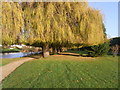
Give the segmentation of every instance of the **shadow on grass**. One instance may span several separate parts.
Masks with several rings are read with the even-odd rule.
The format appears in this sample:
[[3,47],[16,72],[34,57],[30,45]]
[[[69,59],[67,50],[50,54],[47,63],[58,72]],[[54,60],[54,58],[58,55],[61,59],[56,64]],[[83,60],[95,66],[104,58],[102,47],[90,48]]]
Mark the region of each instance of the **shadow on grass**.
[[26,57],[30,57],[36,59],[42,58],[43,57],[42,54],[36,54],[32,55],[24,56]]
[[[69,56],[82,57],[92,57],[90,56],[85,52],[83,51],[74,51],[70,50],[72,51],[67,51],[55,54],[49,54],[52,55],[65,55]],[[36,54],[27,56],[25,57],[30,57],[36,59],[43,58],[42,53],[40,54]],[[114,55],[110,52],[109,51],[107,55],[113,56]],[[120,54],[119,52],[117,56],[120,56]]]
[[59,54],[61,55],[65,55],[74,56],[81,57],[79,56],[84,57],[91,57],[89,56],[88,55],[86,52],[80,51],[66,51],[61,53]]
[[57,55],[65,55],[74,56],[78,56],[76,57],[81,56],[73,53],[61,53]]
[[[73,50],[72,50],[65,51],[65,54],[64,53],[60,55],[65,55],[75,56],[88,57],[93,57],[89,55],[88,54],[86,51],[81,51],[83,50],[79,51]],[[108,55],[113,56],[114,57],[112,53],[113,52],[108,52],[107,56]],[[120,52],[116,55],[119,56],[120,56]],[[105,54],[104,56],[106,56]],[[66,54],[66,53],[67,53],[68,54]],[[101,57],[102,57],[102,56],[101,55]]]
[[[110,55],[114,56],[112,52],[108,52],[107,56],[108,55]],[[117,56],[120,56],[120,52],[118,52]]]

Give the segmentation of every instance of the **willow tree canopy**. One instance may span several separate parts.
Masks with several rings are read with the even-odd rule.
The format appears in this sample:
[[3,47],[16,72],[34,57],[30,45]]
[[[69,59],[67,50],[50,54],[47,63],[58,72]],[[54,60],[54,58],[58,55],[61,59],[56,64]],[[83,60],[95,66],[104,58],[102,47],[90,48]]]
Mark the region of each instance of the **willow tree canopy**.
[[19,3],[9,2],[2,2],[2,44],[5,45],[3,44],[7,45],[16,43],[20,35],[20,33],[23,27],[24,23],[23,14],[21,6],[20,7]]
[[[2,34],[3,40],[3,44],[11,44],[16,43],[17,38],[21,35],[22,29],[24,29],[24,32],[26,32],[26,34],[22,34],[27,36],[23,40],[31,44],[35,42],[50,43],[55,43],[59,42],[60,43],[64,43],[68,42],[71,43],[96,44],[100,43],[104,41],[104,34],[103,27],[102,16],[98,10],[93,9],[88,6],[87,2],[58,2],[54,3],[44,2],[36,2],[22,3],[22,8],[21,5],[19,3],[9,2],[3,2],[2,7],[2,22],[3,26],[2,30],[3,30]],[[24,27],[23,25],[24,23]]]
[[32,43],[36,42],[47,43],[49,44],[54,43],[71,43],[86,44],[90,44],[90,45],[94,44],[98,44],[104,42],[105,37],[104,39],[103,25],[102,16],[98,10],[93,9],[88,6],[87,2],[55,2],[57,3],[49,2],[34,2],[30,3],[22,3],[23,7],[21,8],[23,8],[25,23],[25,27],[28,33],[29,33],[28,42],[32,44]]

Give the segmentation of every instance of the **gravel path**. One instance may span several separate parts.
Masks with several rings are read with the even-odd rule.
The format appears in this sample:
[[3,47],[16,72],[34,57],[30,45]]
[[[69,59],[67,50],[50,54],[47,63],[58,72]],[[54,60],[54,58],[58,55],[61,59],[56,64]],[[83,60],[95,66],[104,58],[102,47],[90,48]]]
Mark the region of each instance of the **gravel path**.
[[6,65],[0,67],[0,83],[4,78],[5,80],[5,76],[6,77],[11,73],[18,67],[24,63],[28,61],[35,59],[33,58],[24,58],[26,59],[21,59],[17,61],[12,62]]

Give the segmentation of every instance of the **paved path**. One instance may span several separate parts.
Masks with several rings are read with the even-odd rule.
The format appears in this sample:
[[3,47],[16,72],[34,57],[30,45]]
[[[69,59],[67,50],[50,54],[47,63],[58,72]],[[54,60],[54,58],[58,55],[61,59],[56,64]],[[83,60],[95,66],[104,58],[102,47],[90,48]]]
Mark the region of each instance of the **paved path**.
[[6,65],[0,67],[0,83],[4,78],[5,80],[5,76],[6,77],[11,73],[18,67],[24,63],[33,59],[35,58],[24,58],[26,59],[21,59],[17,61],[12,62]]

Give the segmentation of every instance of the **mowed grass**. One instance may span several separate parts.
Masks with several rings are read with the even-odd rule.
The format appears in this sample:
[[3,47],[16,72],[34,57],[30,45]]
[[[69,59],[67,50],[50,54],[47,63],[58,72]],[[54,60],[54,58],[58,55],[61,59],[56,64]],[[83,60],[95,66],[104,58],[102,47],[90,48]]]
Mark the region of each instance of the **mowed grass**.
[[26,57],[21,57],[23,58],[2,58],[0,64],[0,66],[2,66],[10,63],[16,61],[24,59]]
[[107,57],[91,58],[74,56],[62,55],[55,55],[45,58],[38,59],[31,61],[27,62],[21,66],[8,77],[2,82],[3,86],[3,88],[117,88],[118,86],[118,57],[106,56]]

